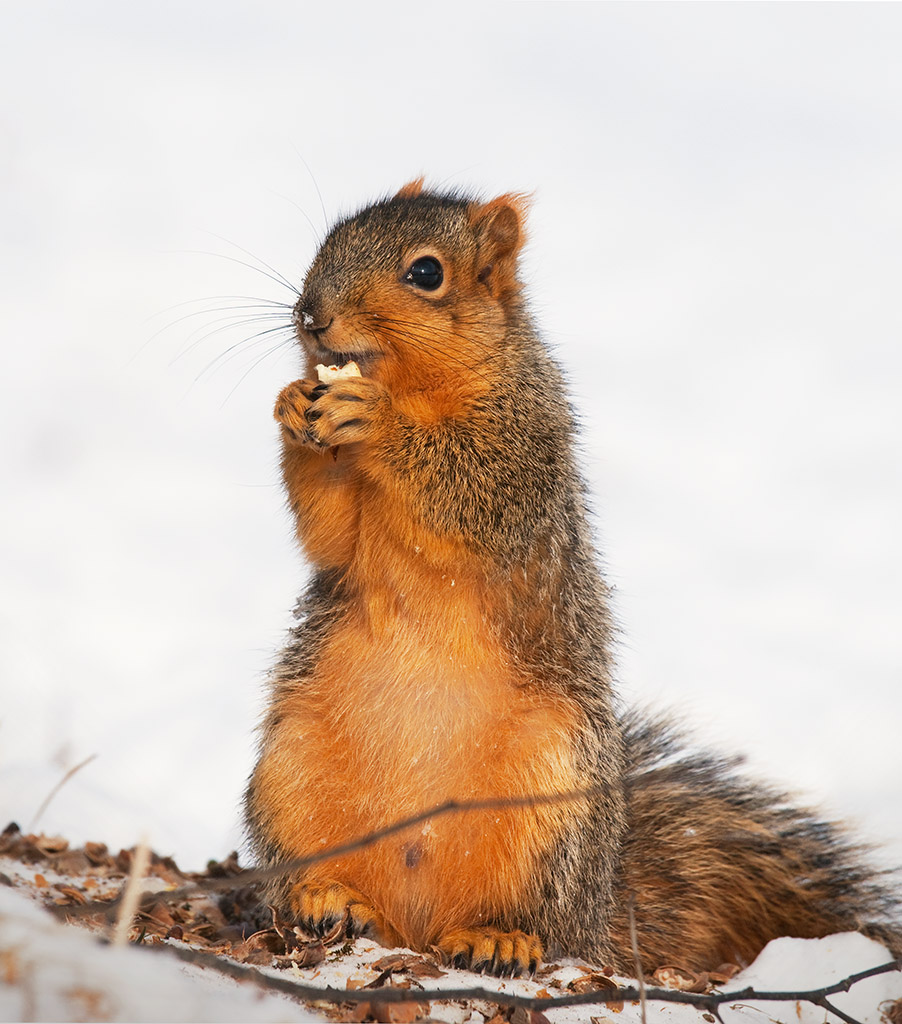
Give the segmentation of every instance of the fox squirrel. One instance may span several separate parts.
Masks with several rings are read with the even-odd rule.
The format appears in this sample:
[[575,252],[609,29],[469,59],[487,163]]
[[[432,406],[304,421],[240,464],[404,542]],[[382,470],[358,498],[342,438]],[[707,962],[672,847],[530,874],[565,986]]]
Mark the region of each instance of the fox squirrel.
[[[516,276],[527,202],[517,194],[486,201],[423,190],[422,180],[338,223],[326,237],[307,274],[293,317],[307,361],[307,376],[287,386],[277,398],[284,480],[299,539],[314,572],[274,675],[259,755],[246,795],[247,830],[259,861],[270,864],[332,848],[443,803],[580,793],[579,798],[449,813],[272,884],[269,899],[313,934],[370,932],[386,943],[438,949],[453,963],[503,974],[533,970],[544,955],[577,955],[627,972],[633,966],[630,915],[645,970],[675,961],[693,970],[751,961],[770,938],[863,929],[902,952],[899,932],[890,922],[897,896],[860,858],[861,851],[839,829],[788,805],[783,795],[741,778],[734,761],[693,754],[670,722],[614,711],[609,594],[597,568],[574,451],[574,426],[561,373],[538,337]],[[352,361],[362,373],[317,384],[313,366]]]

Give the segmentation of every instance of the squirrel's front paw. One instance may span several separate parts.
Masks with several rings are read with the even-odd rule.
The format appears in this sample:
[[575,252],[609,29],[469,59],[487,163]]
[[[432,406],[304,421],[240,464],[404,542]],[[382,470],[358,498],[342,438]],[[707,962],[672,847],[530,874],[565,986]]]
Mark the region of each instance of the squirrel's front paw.
[[518,976],[525,973],[530,975],[534,974],[544,955],[542,943],[536,936],[521,931],[505,932],[492,928],[456,929],[442,935],[436,945],[451,966],[502,976]]
[[289,895],[289,903],[300,928],[316,938],[327,937],[331,940],[353,939],[365,933],[381,937],[386,930],[382,916],[360,893],[337,882],[325,881],[310,881],[295,885]]
[[307,440],[319,447],[332,447],[366,440],[371,438],[381,417],[385,415],[390,406],[388,391],[376,381],[365,377],[350,377],[328,384],[319,384],[312,392],[313,401],[305,411]]
[[313,400],[313,393],[318,384],[309,380],[298,380],[284,387],[275,402],[274,417],[281,425],[286,436],[295,442],[306,443],[307,422],[305,416]]

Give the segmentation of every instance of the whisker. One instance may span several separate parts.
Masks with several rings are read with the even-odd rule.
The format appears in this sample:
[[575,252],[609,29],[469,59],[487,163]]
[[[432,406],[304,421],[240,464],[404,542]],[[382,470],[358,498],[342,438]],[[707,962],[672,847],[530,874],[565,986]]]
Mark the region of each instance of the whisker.
[[[258,332],[231,345],[215,356],[194,379],[195,383],[199,381],[213,369],[224,365],[242,351],[253,348],[271,335],[291,329],[284,327],[273,327]],[[294,341],[293,331],[280,340],[279,345]]]
[[295,296],[301,297],[298,289],[275,272],[269,273],[251,263],[226,254],[200,250],[177,250],[180,254],[201,255],[216,258],[231,262],[244,267],[262,275],[281,287],[287,287]]
[[[203,342],[216,335],[239,327],[248,326],[273,320],[282,320],[282,317],[273,315],[259,315],[254,317],[236,318],[222,318],[222,325],[213,328],[194,340],[184,349],[170,361],[169,366],[173,365],[192,352]],[[281,323],[271,330],[282,329],[290,331],[294,336],[294,328],[289,324]],[[204,330],[208,325],[204,325],[196,330]],[[244,339],[235,344],[240,345]],[[231,348],[237,347],[234,344]]]
[[264,361],[283,347],[288,339],[284,339],[257,358],[239,379],[226,396],[220,407],[221,409],[249,374]]
[[318,249],[322,242],[322,236],[310,217],[300,204],[288,196],[273,190],[268,190],[274,195],[293,206],[299,211],[306,221],[310,229]]
[[[293,309],[293,304],[280,302],[276,300],[256,296],[238,295],[216,295],[212,296],[199,297],[183,301],[157,311],[147,318],[148,322],[186,306],[210,302],[246,302],[268,307],[277,307],[289,310]],[[198,315],[205,310],[197,310]]]
[[[491,350],[492,346],[475,338],[469,337],[456,327],[451,329],[439,328],[423,323],[402,320],[386,317],[378,316],[378,322],[409,330],[419,335],[429,334],[437,340],[443,340],[449,337],[463,339],[469,344],[487,351]],[[473,323],[479,323],[478,319],[474,318]]]
[[310,178],[318,197],[323,217],[324,230],[328,230],[329,221],[322,195],[315,176],[312,171],[308,163],[296,145],[292,145],[298,157],[305,168]]
[[272,315],[287,316],[293,308],[293,304],[283,303],[276,300],[265,299],[254,296],[233,296],[223,295],[187,300],[157,312],[148,317],[146,322],[149,323],[158,317],[189,305],[218,301],[229,301],[253,303],[256,305],[242,305],[205,308],[192,311],[162,325],[141,343],[129,356],[125,364],[129,367],[143,351],[164,332],[193,317],[219,312],[259,308],[271,311]]
[[[449,359],[457,363],[469,372],[473,372],[480,376],[483,380],[488,381],[487,377],[479,371],[478,367],[484,365],[496,356],[488,355],[477,363],[471,363],[452,352],[448,351],[447,347],[427,342],[420,336],[409,335],[393,327],[383,328],[382,333],[427,352],[431,352],[445,359]],[[364,328],[374,337],[378,338],[378,331],[372,326],[365,324]],[[380,321],[380,326],[386,321]]]
[[[217,318],[208,323],[217,323],[232,320],[239,324],[244,319],[237,315],[243,311],[261,310],[253,315],[260,318],[279,318],[287,321],[287,310],[274,308],[268,309],[250,305],[240,306],[230,306],[214,307],[190,312],[179,317],[162,326],[155,334],[151,336],[151,340],[161,333],[189,320],[202,316],[206,316],[217,313],[230,313],[236,315]],[[205,325],[201,325],[198,329],[202,330]]]
[[[444,342],[449,338],[458,338],[489,353],[489,358],[494,358],[501,353],[491,351],[492,347],[488,344],[467,336],[458,329],[437,328],[427,324],[386,317],[379,315],[373,318],[373,322],[379,326],[387,325],[389,332],[393,331],[406,338],[408,333],[413,334],[418,342],[425,336],[430,337],[437,342]],[[453,357],[455,353],[447,352],[446,354]],[[444,347],[434,350],[444,352]]]
[[272,266],[250,251],[234,242],[224,237],[208,231],[206,233],[228,245],[232,246],[258,263],[273,275],[275,275],[274,280],[279,280],[286,287],[300,298],[300,292],[293,283]]

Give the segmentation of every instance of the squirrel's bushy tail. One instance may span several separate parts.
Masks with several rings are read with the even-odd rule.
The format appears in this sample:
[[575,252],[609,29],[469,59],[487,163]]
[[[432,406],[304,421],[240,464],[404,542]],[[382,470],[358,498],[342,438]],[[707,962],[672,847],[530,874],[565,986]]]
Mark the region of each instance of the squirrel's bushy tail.
[[629,970],[632,961],[628,907],[634,907],[638,946],[645,969],[653,970],[667,960],[697,971],[726,963],[748,964],[768,941],[779,936],[818,937],[845,931],[860,931],[886,944],[894,956],[902,956],[902,904],[897,877],[868,865],[869,848],[851,840],[842,827],[821,820],[809,810],[793,806],[786,794],[748,779],[739,770],[740,760],[695,753],[672,721],[634,713],[623,718],[625,747],[630,766],[625,780],[629,823],[622,853],[618,914],[612,925],[612,947],[626,954],[620,967]]

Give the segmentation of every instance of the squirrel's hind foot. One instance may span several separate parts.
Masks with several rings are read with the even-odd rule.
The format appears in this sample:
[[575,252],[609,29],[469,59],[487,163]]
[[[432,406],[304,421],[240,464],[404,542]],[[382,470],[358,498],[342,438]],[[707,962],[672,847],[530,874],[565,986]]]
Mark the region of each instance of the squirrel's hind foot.
[[294,885],[289,895],[290,906],[299,927],[315,938],[324,938],[328,937],[329,941],[352,940],[364,934],[380,939],[393,938],[392,930],[388,928],[383,917],[362,894],[338,882],[326,881],[309,881]]
[[436,945],[451,966],[472,970],[479,973],[487,972],[493,975],[517,977],[523,974],[533,975],[541,962],[544,952],[542,944],[536,936],[519,931],[505,932],[492,928],[475,928],[471,929],[458,929],[444,934]]

